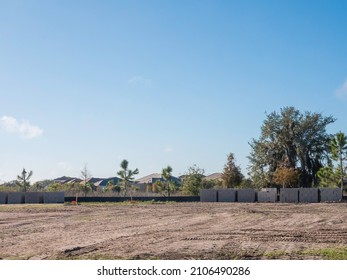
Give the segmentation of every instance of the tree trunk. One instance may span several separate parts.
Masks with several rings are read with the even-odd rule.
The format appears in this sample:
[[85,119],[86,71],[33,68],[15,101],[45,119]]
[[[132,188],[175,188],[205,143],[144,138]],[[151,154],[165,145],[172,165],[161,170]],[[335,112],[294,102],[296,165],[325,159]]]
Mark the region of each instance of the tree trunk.
[[341,192],[343,192],[343,176],[344,178],[343,169],[343,161],[342,154],[340,154],[340,165],[341,179]]

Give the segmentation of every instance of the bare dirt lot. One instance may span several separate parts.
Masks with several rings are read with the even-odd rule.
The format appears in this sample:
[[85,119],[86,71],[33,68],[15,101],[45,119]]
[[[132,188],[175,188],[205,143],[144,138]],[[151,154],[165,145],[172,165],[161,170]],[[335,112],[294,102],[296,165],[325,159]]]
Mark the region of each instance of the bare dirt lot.
[[107,204],[87,204],[75,206],[63,205],[0,205],[0,259],[275,259],[321,259],[328,258],[347,259],[347,203],[325,204],[299,204],[195,203],[171,203],[159,204],[139,203],[133,204],[112,203]]

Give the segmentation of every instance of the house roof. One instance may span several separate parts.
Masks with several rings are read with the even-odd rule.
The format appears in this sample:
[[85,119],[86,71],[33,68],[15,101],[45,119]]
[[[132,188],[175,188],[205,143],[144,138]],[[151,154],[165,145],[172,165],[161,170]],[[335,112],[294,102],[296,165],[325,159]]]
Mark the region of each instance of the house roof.
[[77,178],[65,176],[63,176],[58,178],[57,178],[53,180],[53,181],[57,183],[61,183],[63,184],[75,179],[77,179]]
[[99,181],[104,179],[102,178],[90,177],[92,178],[88,178],[87,181],[87,182],[92,183],[98,182]]
[[216,179],[221,180],[222,174],[223,173],[213,173],[209,175],[204,178],[206,180],[214,180]]
[[71,179],[64,182],[65,183],[69,183],[67,184],[72,183],[78,183],[82,181],[81,179],[77,178],[73,178]]
[[[86,180],[86,182],[91,183],[95,185],[106,185],[109,180],[114,180],[116,184],[120,179],[121,178],[115,177],[105,178],[101,178],[91,177]],[[72,183],[79,183],[84,184],[85,181],[79,178],[73,177],[64,176],[54,179],[54,182],[65,184]]]
[[152,183],[152,179],[157,179],[161,178],[161,174],[157,173],[153,173],[151,174],[146,176],[135,180],[137,182],[135,183],[141,184]]
[[[156,181],[161,180],[162,182],[162,175],[159,173],[153,173],[151,174],[150,174],[141,178],[135,180],[135,183],[140,184],[150,184],[155,182]],[[179,182],[180,180],[181,179],[174,176],[171,176],[169,180]]]
[[94,183],[95,186],[106,186],[109,181],[113,181],[116,185],[120,179],[121,178],[115,177],[111,177],[109,178],[103,178],[100,180]]

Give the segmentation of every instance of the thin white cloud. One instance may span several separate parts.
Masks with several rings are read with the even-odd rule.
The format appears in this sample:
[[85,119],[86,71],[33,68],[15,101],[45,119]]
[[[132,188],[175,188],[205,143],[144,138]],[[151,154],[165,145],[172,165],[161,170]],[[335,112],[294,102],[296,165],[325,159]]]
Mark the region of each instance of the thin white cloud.
[[152,83],[151,79],[146,78],[140,75],[136,76],[134,76],[128,80],[128,83],[132,85],[142,85],[148,87],[149,87],[153,84]]
[[41,136],[43,132],[43,130],[36,126],[32,125],[29,121],[25,120],[21,121],[17,121],[15,118],[8,116],[4,116],[0,118],[0,127],[1,127],[6,131],[10,133],[20,134],[19,135],[25,138],[33,138]]
[[58,162],[58,164],[59,168],[60,168],[65,171],[70,171],[72,170],[72,166],[67,162],[61,161],[62,162]]
[[171,153],[173,150],[172,146],[168,145],[170,146],[165,147],[164,152],[167,153]]
[[347,79],[342,86],[338,89],[336,90],[335,94],[339,99],[346,100],[347,98]]

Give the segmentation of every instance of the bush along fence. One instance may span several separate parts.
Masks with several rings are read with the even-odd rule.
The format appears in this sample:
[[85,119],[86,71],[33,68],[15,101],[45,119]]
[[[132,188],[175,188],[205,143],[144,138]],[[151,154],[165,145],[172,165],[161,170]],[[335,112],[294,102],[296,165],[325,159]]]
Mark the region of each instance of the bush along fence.
[[268,202],[297,203],[307,203],[330,202],[338,202],[342,200],[342,191],[338,188],[286,188],[282,189],[278,192],[276,188],[267,188],[260,191],[249,188],[244,189],[203,189],[200,193],[200,202],[249,202],[247,203],[255,202]]

